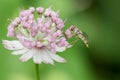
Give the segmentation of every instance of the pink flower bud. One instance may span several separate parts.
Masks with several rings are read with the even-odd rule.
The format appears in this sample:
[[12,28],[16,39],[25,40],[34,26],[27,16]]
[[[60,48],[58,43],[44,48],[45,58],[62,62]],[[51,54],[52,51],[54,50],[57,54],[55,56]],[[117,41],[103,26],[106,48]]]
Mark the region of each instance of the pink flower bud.
[[37,26],[33,26],[29,29],[31,29],[31,34],[33,37],[37,35],[38,31],[38,27]]
[[28,19],[28,17],[26,16],[20,17],[21,19],[21,21],[27,21]]
[[39,7],[37,8],[36,9],[37,13],[39,14],[43,13],[44,9],[43,7]]
[[42,32],[47,32],[47,28],[44,26],[42,26],[41,29]]
[[32,13],[36,10],[35,9],[34,7],[30,7],[29,9]]
[[51,43],[50,45],[52,49],[55,49],[55,43]]
[[35,20],[34,19],[34,15],[32,13],[30,16],[29,14],[29,19]]
[[59,34],[55,33],[52,35],[52,38],[56,38],[58,35]]
[[68,28],[65,33],[65,34],[67,38],[71,38],[72,36],[71,32]]
[[61,30],[64,26],[64,23],[60,23],[62,24],[58,24],[57,27],[57,28]]
[[65,23],[61,20],[63,19],[58,18],[57,17],[56,24],[63,24]]
[[21,22],[21,26],[24,28],[30,28],[32,26],[28,23],[26,22]]
[[24,10],[26,11],[22,11],[20,14],[20,18],[21,17],[27,16],[31,14],[31,11],[29,10]]
[[63,47],[61,46],[66,46],[67,45],[66,40],[67,39],[63,38],[59,41],[58,46]]
[[51,17],[54,23],[55,21],[56,23],[56,19],[57,20],[59,15],[57,15],[59,14],[53,11],[51,13]]
[[62,34],[61,30],[57,30],[56,34],[57,32],[57,36],[60,36],[58,37],[62,36]]
[[48,40],[49,42],[50,43],[54,42],[55,39],[54,36],[50,36]]
[[18,23],[22,22],[21,21],[19,17],[17,17],[17,19],[16,17],[14,21]]
[[19,25],[18,24],[17,21],[13,21],[11,24],[15,26]]
[[50,15],[52,11],[49,7],[47,10],[46,8],[44,15],[46,16],[50,16]]
[[10,37],[15,37],[14,26],[15,25],[10,24],[8,27],[8,31],[7,36]]
[[7,36],[10,37],[15,37],[15,35],[14,31],[10,31],[10,30],[7,32]]

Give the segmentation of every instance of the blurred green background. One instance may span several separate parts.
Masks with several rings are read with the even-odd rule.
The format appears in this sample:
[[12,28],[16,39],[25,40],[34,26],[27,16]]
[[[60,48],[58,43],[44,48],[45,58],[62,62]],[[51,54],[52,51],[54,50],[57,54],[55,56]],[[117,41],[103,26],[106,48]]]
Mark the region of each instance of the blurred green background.
[[35,75],[36,77],[35,70],[35,66],[31,60],[27,62],[23,63],[18,60],[19,56],[14,56],[9,53],[12,51],[9,51],[3,48],[1,40],[6,39],[10,40],[12,38],[7,38],[6,35],[7,31],[7,27],[10,22],[8,19],[12,19],[16,17],[18,15],[19,11],[20,8],[24,7],[25,9],[31,6],[38,7],[38,6],[42,6],[46,8],[52,5],[52,9],[56,11],[59,9],[60,11],[60,17],[63,19],[69,18],[68,19],[65,24],[65,29],[66,29],[71,25],[73,24],[77,26],[84,31],[88,35],[90,47],[89,49],[86,48],[84,44],[81,40],[77,41],[79,42],[71,48],[62,53],[58,53],[67,60],[67,63],[55,63],[54,67],[53,65],[40,64],[40,76],[41,80],[120,80],[120,27],[120,1],[118,0],[0,0],[0,80],[36,80]]

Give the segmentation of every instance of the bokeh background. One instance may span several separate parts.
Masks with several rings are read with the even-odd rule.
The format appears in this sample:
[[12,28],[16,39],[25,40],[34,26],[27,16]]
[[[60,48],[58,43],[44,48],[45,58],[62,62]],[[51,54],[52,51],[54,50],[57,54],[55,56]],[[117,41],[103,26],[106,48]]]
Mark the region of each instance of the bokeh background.
[[38,6],[42,6],[46,8],[52,5],[52,9],[56,11],[59,9],[60,11],[60,16],[63,20],[64,19],[68,18],[65,24],[65,29],[66,29],[71,25],[73,24],[77,26],[87,34],[89,39],[89,43],[90,47],[86,48],[84,44],[80,39],[73,47],[69,49],[64,52],[58,54],[65,58],[67,61],[67,63],[57,63],[56,62],[54,66],[47,64],[40,64],[40,76],[41,80],[120,80],[120,1],[118,0],[0,0],[0,80],[36,80],[35,75],[36,77],[35,70],[35,66],[31,60],[27,62],[23,63],[18,60],[19,56],[14,56],[9,53],[12,51],[9,51],[3,48],[1,40],[6,39],[11,40],[11,38],[7,38],[6,35],[7,31],[7,27],[10,22],[8,19],[12,19],[16,17],[18,15],[20,7],[21,8],[25,8],[25,9],[31,6],[38,7]]

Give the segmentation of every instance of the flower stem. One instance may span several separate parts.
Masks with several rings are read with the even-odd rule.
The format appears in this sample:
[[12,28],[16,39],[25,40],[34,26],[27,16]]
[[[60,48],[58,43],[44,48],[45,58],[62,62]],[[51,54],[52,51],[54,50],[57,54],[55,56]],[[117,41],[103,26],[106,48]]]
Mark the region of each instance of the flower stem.
[[39,64],[35,64],[36,70],[36,80],[40,80],[39,73]]

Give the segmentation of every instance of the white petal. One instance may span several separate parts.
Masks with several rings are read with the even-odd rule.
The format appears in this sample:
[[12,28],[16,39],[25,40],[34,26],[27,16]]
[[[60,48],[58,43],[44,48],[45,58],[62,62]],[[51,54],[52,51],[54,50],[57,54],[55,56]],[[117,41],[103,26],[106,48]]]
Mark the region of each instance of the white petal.
[[40,51],[38,51],[38,52],[34,54],[33,59],[33,61],[37,64],[41,64],[42,60],[41,58]]
[[20,50],[14,51],[10,54],[17,55],[18,55],[26,53],[28,50],[26,49],[22,49]]
[[58,62],[66,62],[66,60],[59,56],[55,54],[51,53],[49,53],[52,59]]
[[50,64],[54,64],[54,63],[49,54],[47,48],[46,50],[42,50],[40,54],[41,54],[42,61],[47,64],[50,63]]
[[23,62],[28,60],[33,57],[33,54],[36,53],[36,49],[32,49],[28,51],[28,52],[24,54],[20,57],[20,61],[22,61]]
[[18,41],[16,40],[10,41],[6,40],[3,40],[2,42],[5,48],[11,50],[16,50],[24,48],[22,44]]
[[61,52],[65,51],[66,47],[60,47],[56,46],[55,48],[57,52]]

